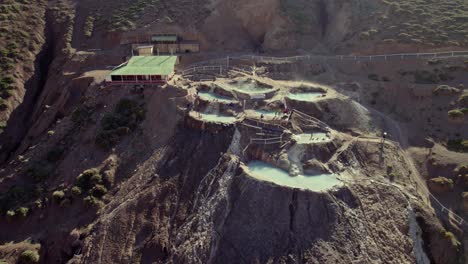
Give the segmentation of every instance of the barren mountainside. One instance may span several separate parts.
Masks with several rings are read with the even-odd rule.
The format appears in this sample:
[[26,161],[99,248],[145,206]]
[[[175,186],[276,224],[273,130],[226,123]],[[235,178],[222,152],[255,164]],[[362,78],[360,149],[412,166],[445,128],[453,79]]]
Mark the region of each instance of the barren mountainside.
[[398,0],[208,0],[101,0],[5,0],[0,2],[0,263],[423,263],[466,263],[468,257],[468,97],[468,1]]

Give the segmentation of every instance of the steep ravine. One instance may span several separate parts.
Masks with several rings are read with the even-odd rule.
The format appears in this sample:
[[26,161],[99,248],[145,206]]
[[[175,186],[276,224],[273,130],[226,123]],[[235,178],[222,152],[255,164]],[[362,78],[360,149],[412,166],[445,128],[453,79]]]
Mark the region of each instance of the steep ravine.
[[42,91],[46,83],[50,65],[54,57],[54,38],[52,30],[52,23],[50,20],[50,16],[46,10],[46,25],[44,34],[46,40],[41,51],[36,58],[34,74],[25,84],[26,93],[22,102],[13,112],[10,116],[5,132],[0,137],[0,146],[2,151],[0,153],[0,164],[10,158],[15,152],[26,133],[31,123],[30,117],[36,106],[36,102]]
[[34,74],[25,84],[26,93],[22,103],[16,108],[10,116],[5,132],[0,137],[0,146],[2,151],[0,153],[0,164],[11,158],[16,152],[31,126],[34,121],[31,117],[34,111],[41,106],[37,104],[38,100],[47,84],[49,75],[49,71],[61,71],[57,68],[53,69],[50,68],[55,58],[61,55],[62,51],[57,48],[57,42],[63,40],[63,36],[56,32],[57,26],[56,19],[52,14],[50,9],[46,9],[46,25],[44,33],[45,41],[41,51],[36,58]]

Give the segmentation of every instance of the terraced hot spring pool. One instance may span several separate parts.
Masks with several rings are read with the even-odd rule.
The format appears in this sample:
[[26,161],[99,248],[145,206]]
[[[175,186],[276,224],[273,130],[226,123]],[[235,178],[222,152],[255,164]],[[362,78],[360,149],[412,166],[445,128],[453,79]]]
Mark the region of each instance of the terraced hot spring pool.
[[293,177],[289,175],[289,173],[279,168],[273,166],[267,163],[259,161],[253,161],[248,164],[248,174],[253,177],[259,180],[270,182],[281,186],[285,186],[294,188],[305,189],[317,192],[325,191],[333,187],[342,185],[342,182],[338,179],[336,175],[332,174],[301,175]]
[[263,93],[267,93],[273,91],[274,89],[270,87],[259,85],[258,83],[254,82],[244,81],[246,82],[232,83],[226,84],[228,85],[230,89],[235,90],[242,93],[252,94]]
[[314,143],[327,142],[331,140],[330,136],[327,135],[327,133],[319,132],[315,133],[306,133],[294,135],[293,138],[296,140],[297,144],[310,144]]
[[246,113],[253,115],[257,118],[260,118],[262,114],[263,115],[265,119],[271,119],[275,118],[275,113],[274,111],[264,110],[246,110]]
[[204,121],[216,123],[231,124],[236,122],[237,120],[237,118],[232,116],[226,116],[215,114],[208,114],[202,113],[199,113],[195,114],[199,119]]
[[226,97],[210,92],[204,91],[202,91],[198,93],[199,97],[203,100],[212,102],[215,101],[222,103],[236,103],[238,102],[234,99]]
[[291,99],[299,101],[307,101],[309,102],[314,101],[318,98],[322,97],[325,93],[321,92],[306,92],[302,93],[289,93],[288,97]]

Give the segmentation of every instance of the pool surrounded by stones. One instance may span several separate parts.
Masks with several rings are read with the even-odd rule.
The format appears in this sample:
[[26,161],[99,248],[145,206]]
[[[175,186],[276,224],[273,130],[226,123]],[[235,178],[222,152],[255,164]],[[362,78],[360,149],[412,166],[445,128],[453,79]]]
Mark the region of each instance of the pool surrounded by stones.
[[237,103],[238,101],[232,98],[225,97],[211,92],[205,91],[200,91],[198,94],[198,95],[202,100],[212,102],[216,101],[220,103],[227,103],[225,104],[232,103]]
[[324,96],[326,94],[322,92],[302,92],[300,93],[289,93],[288,96],[290,99],[300,101],[305,101],[310,102],[314,101],[319,98]]
[[236,122],[237,120],[237,118],[233,116],[226,116],[217,114],[199,113],[193,113],[194,116],[200,120],[208,122],[218,123],[227,124],[231,124]]
[[249,109],[251,110],[246,110],[245,112],[250,115],[255,117],[256,118],[260,119],[262,115],[263,115],[265,119],[275,119],[273,118],[278,117],[282,114],[281,113],[269,110],[257,109]]
[[241,82],[233,83],[227,83],[228,88],[232,90],[235,90],[242,93],[253,94],[259,94],[268,93],[274,91],[275,89],[271,87],[263,86],[262,85],[255,82],[245,81]]
[[297,144],[310,144],[323,142],[327,142],[331,141],[331,136],[330,138],[329,134],[322,132],[317,132],[315,133],[305,133],[301,134],[293,135],[293,139],[295,140]]
[[271,182],[277,185],[309,190],[317,192],[325,191],[332,188],[336,186],[341,186],[342,182],[338,179],[336,175],[332,174],[324,174],[306,175],[290,176],[288,172],[267,163],[260,161],[252,161],[247,165],[248,169],[248,175],[259,180],[264,181]]

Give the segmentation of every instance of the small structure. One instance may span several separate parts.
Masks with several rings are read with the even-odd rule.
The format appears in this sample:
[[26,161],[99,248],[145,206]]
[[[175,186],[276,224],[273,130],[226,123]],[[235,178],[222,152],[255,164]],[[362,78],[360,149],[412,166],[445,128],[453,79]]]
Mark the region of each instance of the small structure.
[[198,41],[190,40],[183,40],[179,42],[179,53],[196,53],[200,51],[200,45]]
[[199,42],[192,40],[184,40],[174,34],[168,34],[164,35],[153,35],[151,38],[152,44],[153,42],[157,53],[168,53],[172,54],[179,53],[192,53],[199,52],[200,50]]
[[156,83],[158,84],[165,83],[173,77],[175,72],[175,66],[178,62],[178,56],[133,56],[130,60],[114,69],[106,79],[106,82],[113,84],[130,84],[134,83],[137,84]]
[[138,56],[152,56],[153,54],[153,50],[154,46],[150,45],[145,45],[147,46],[139,46],[135,48],[136,51]]

